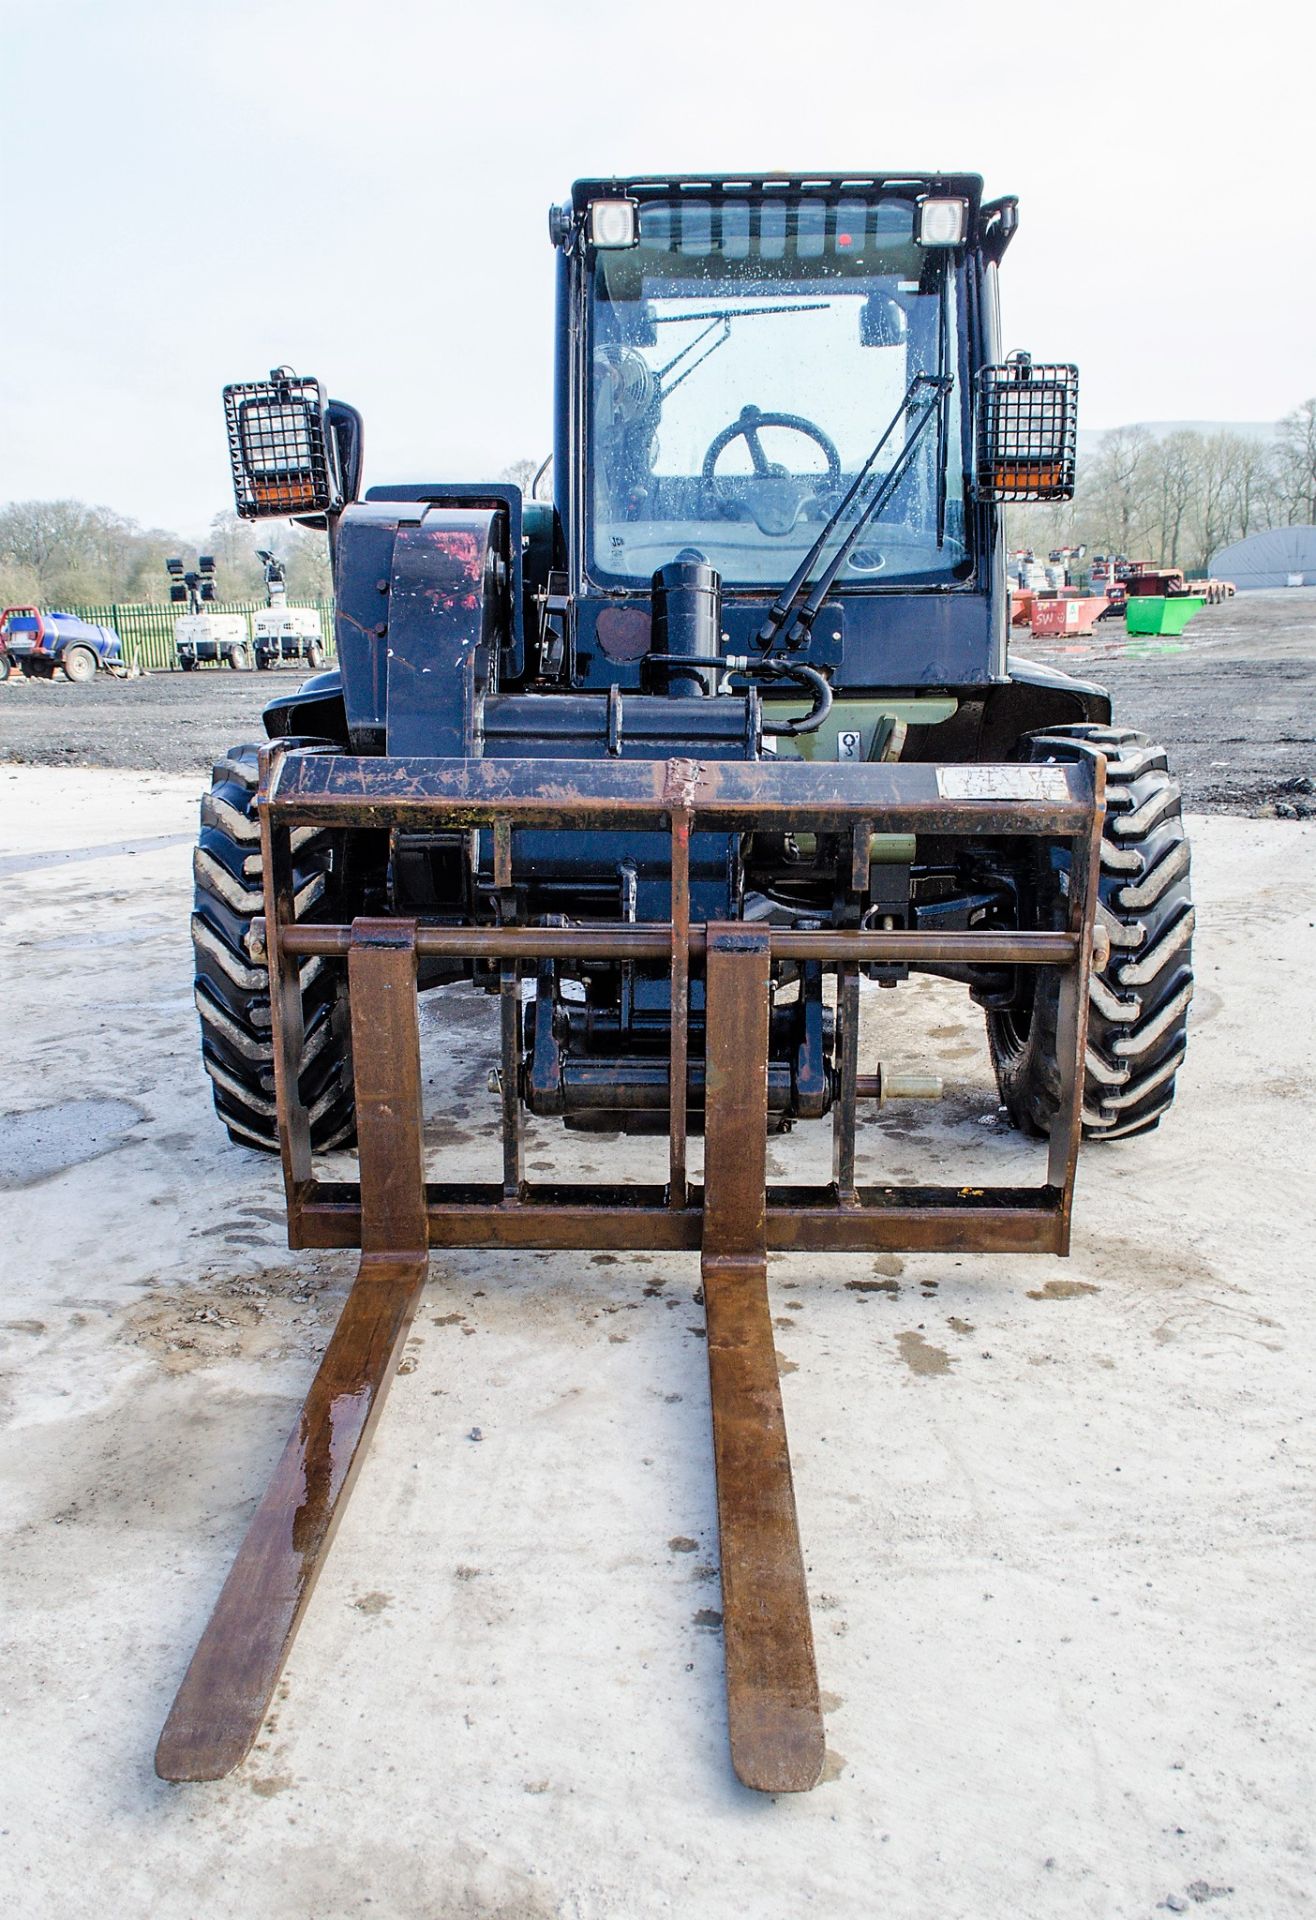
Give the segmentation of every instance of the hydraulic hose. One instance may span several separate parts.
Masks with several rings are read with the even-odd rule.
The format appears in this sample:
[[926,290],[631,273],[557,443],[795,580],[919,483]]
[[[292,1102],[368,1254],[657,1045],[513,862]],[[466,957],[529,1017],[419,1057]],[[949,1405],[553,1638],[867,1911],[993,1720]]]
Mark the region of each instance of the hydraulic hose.
[[820,672],[799,662],[765,660],[754,664],[748,670],[754,678],[795,680],[812,695],[813,703],[808,713],[799,719],[776,722],[765,719],[762,727],[765,734],[782,737],[795,737],[815,732],[823,725],[831,710],[833,698],[829,683]]
[[823,725],[831,710],[833,699],[831,687],[822,673],[798,661],[774,659],[754,660],[713,655],[650,654],[644,657],[653,664],[692,668],[701,667],[720,669],[724,672],[740,672],[752,680],[794,680],[811,695],[813,703],[808,713],[801,718],[776,722],[764,719],[763,733],[778,737],[794,737],[815,732]]

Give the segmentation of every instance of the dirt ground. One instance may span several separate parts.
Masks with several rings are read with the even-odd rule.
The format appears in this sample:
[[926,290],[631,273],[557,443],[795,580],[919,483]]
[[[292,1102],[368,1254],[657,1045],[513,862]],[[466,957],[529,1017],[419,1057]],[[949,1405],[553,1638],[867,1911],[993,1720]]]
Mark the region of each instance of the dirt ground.
[[[1306,817],[1316,810],[1316,589],[1247,594],[1198,614],[1180,641],[1131,641],[1117,622],[1100,624],[1093,638],[1049,649],[1023,640],[1018,650],[1110,687],[1119,721],[1143,728],[1169,745],[1187,804],[1195,810]],[[122,767],[180,774],[205,772],[217,755],[234,742],[263,738],[259,711],[275,690],[295,687],[299,674],[292,667],[265,674],[206,667],[191,675],[161,674],[122,683],[103,677],[88,685],[14,679],[0,687],[0,760],[29,765]]]
[[[1316,825],[1297,818],[1194,817],[1199,983],[1179,1101],[1157,1134],[1083,1155],[1072,1259],[778,1257],[770,1275],[829,1736],[826,1782],[810,1796],[765,1800],[738,1788],[727,1763],[706,1369],[696,1261],[671,1255],[438,1255],[397,1383],[255,1753],[219,1786],[165,1787],[150,1767],[158,1730],[351,1281],[351,1257],[287,1253],[277,1166],[225,1141],[198,1065],[187,928],[195,805],[214,750],[252,733],[266,677],[199,675],[133,686],[0,688],[0,754],[46,755],[33,714],[136,715],[118,748],[165,772],[0,764],[0,1129],[0,1616],[0,1906],[26,1920],[251,1920],[654,1920],[658,1919],[1154,1920],[1164,1911],[1285,1920],[1311,1911],[1314,1702],[1310,1650],[1313,1323],[1310,1200],[1316,1168]],[[865,997],[865,1065],[933,1063],[948,1081],[943,1103],[872,1115],[859,1136],[868,1178],[1014,1181],[1039,1178],[1038,1150],[1001,1125],[978,1018],[957,989],[927,979]],[[1263,690],[1292,686],[1291,757],[1274,761],[1236,698],[1233,725],[1258,780],[1310,771],[1310,653],[1291,660],[1253,634],[1214,651],[1099,663],[1172,720],[1209,772],[1214,746],[1180,693],[1237,666],[1266,728]],[[423,1046],[433,1175],[485,1174],[495,1158],[491,1006],[455,992],[423,1002]],[[532,1125],[530,1167],[582,1180],[651,1174],[656,1143],[573,1137]],[[818,1124],[770,1145],[772,1177],[826,1178],[828,1131]]]

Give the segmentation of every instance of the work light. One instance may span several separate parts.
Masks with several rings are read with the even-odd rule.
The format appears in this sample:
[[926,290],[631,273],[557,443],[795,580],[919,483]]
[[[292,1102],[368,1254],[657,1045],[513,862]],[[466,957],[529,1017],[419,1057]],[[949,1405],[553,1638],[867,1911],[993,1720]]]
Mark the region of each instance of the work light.
[[928,247],[954,247],[962,244],[967,236],[968,203],[962,198],[929,198],[922,199],[918,207],[916,236],[919,244]]
[[331,474],[324,423],[325,401],[323,389],[315,378],[299,377],[288,368],[273,369],[267,382],[234,383],[223,390],[237,513],[245,518],[310,514],[326,511],[338,503]]
[[615,249],[633,247],[637,240],[636,204],[626,199],[592,201],[589,210],[589,237],[591,244],[597,248]]
[[1001,501],[1054,501],[1071,499],[1075,488],[1078,368],[1068,364],[1035,365],[1028,354],[1018,353],[1001,365],[983,367],[978,375],[975,491],[977,499]]

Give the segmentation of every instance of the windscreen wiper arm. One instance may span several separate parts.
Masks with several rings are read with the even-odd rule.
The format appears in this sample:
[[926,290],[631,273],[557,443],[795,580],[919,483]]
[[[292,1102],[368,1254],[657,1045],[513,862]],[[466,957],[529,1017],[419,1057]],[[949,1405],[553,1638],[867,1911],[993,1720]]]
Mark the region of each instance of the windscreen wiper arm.
[[[941,399],[952,383],[948,376],[919,373],[914,377],[899,406],[845,494],[771,608],[755,640],[760,649],[769,650],[781,636],[792,649],[804,645],[819,608],[865,527],[891,498],[909,466],[923,432],[939,410]],[[836,553],[811,586],[812,575],[827,544],[859,498],[885,445],[903,420],[918,413],[899,456],[859,511]]]
[[[701,321],[710,322],[695,338],[677,352],[669,362],[658,370],[660,396],[665,399],[730,337],[732,322],[742,318],[760,317],[791,312],[817,310],[826,306],[827,302],[803,302],[744,309],[731,308],[705,310],[652,317],[653,326]],[[714,329],[721,327],[718,336],[698,358],[684,368],[676,380],[667,383],[666,376],[698,347]]]

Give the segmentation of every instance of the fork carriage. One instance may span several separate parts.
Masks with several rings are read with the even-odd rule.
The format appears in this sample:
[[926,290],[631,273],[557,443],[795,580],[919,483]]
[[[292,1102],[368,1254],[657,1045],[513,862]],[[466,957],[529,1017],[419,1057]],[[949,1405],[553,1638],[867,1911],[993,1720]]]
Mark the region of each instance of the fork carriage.
[[[256,1737],[401,1350],[434,1247],[699,1249],[707,1322],[732,1764],[746,1785],[770,1792],[809,1789],[822,1771],[824,1735],[766,1281],[768,1250],[1067,1252],[1081,1121],[1082,1067],[1104,800],[1102,759],[1039,770],[1031,798],[981,797],[1023,792],[1019,767],[983,768],[970,784],[958,769],[756,763],[467,761],[329,757],[272,747],[263,756],[258,806],[265,868],[265,952],[271,976],[275,1080],[291,1246],[361,1249],[358,1275],[298,1421],[186,1676],[158,1746],[157,1769],[166,1779],[216,1779],[241,1761]],[[1061,1093],[1048,1148],[1046,1184],[1036,1188],[871,1186],[856,1182],[856,1113],[881,1080],[857,1072],[860,966],[909,962],[1048,967],[1060,976]],[[873,831],[994,835],[1065,842],[1070,858],[1067,925],[1059,929],[942,932],[778,928],[746,921],[690,922],[688,873],[693,833],[764,831],[778,823],[847,840],[856,874],[865,873]],[[361,829],[386,823],[395,830],[476,831],[492,835],[497,884],[510,899],[519,831],[658,830],[669,837],[672,908],[668,923],[426,925],[416,919],[358,917],[345,925],[296,918],[293,837],[300,829]],[[609,1187],[531,1183],[523,1170],[523,976],[560,961],[660,961],[668,968],[672,1008],[666,1184]],[[496,967],[501,1015],[502,1181],[483,1184],[426,1181],[416,992],[418,961],[441,957]],[[769,1016],[773,966],[786,960],[835,972],[837,1002],[832,1181],[822,1186],[767,1186]],[[360,1182],[317,1179],[298,1074],[303,1048],[299,966],[314,955],[348,962]],[[705,1181],[692,1183],[686,1162],[691,1087],[701,1067]],[[691,1060],[686,1042],[691,976],[705,989],[704,1059]]]

